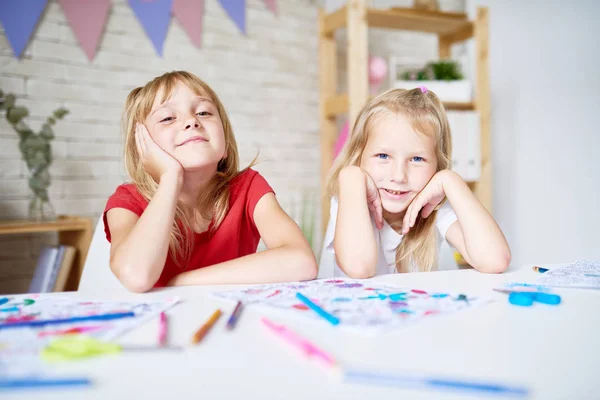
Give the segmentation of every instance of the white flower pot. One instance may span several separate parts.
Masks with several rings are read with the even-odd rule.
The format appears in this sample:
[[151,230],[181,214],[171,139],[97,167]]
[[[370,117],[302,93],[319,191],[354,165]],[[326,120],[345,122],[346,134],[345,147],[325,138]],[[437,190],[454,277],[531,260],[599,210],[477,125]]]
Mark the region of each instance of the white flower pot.
[[411,89],[423,86],[436,94],[441,101],[446,102],[472,102],[472,86],[469,80],[443,81],[434,80],[420,81],[397,80],[393,82],[393,88],[407,89]]

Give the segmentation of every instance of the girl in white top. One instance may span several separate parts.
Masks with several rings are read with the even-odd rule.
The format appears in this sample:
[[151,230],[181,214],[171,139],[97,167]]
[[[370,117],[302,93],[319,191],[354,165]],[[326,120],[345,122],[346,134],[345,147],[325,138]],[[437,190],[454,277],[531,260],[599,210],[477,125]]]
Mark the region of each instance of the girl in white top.
[[451,144],[450,129],[443,105],[436,95],[424,87],[410,90],[392,89],[374,98],[363,108],[358,116],[351,135],[332,167],[327,188],[332,197],[329,223],[321,258],[319,277],[346,276],[353,278],[364,278],[395,272],[431,271],[436,269],[441,241],[446,240],[457,249],[469,264],[481,272],[498,273],[505,271],[511,261],[510,249],[502,232],[492,217],[480,203],[460,176],[451,170]]

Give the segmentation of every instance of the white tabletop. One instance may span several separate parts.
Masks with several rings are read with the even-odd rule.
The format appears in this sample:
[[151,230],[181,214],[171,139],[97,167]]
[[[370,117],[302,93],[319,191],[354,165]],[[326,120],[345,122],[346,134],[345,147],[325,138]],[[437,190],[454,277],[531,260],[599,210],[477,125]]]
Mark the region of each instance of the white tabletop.
[[[600,399],[600,343],[597,338],[600,327],[600,291],[556,289],[564,301],[558,306],[536,304],[532,307],[519,307],[508,304],[506,295],[490,291],[504,282],[533,282],[537,276],[529,267],[500,275],[485,275],[472,270],[386,275],[373,280],[414,288],[485,295],[499,300],[491,304],[446,316],[434,317],[383,335],[368,337],[333,328],[325,323],[281,318],[279,312],[276,319],[316,342],[335,356],[340,364],[354,367],[413,372],[495,382],[508,385],[521,385],[529,388],[531,399]],[[81,389],[2,392],[2,398],[82,399],[157,398],[303,399],[395,398],[430,399],[481,398],[480,394],[470,396],[460,393],[378,387],[344,383],[326,369],[307,359],[267,331],[258,318],[268,313],[264,309],[249,307],[244,310],[235,331],[227,332],[223,327],[227,319],[223,317],[202,342],[179,353],[125,353],[77,362],[57,364],[56,373],[67,376],[89,376],[94,382],[93,386]],[[229,314],[232,303],[206,295],[216,287],[185,287],[160,290],[148,294],[110,293],[87,294],[77,293],[60,294],[82,298],[109,299],[164,299],[179,296],[183,302],[168,311],[170,344],[189,345],[191,336],[218,306]],[[120,343],[155,344],[158,318],[121,337]]]

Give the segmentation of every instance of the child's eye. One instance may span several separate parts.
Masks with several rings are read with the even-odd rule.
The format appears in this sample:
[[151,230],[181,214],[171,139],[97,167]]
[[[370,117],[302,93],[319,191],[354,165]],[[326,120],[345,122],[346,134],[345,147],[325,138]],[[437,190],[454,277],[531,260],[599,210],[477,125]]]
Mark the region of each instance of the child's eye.
[[159,122],[166,122],[170,121],[174,119],[173,117],[167,117],[163,119]]
[[209,113],[211,112],[205,111],[201,111],[197,113],[197,115],[204,116],[212,115]]
[[380,154],[376,154],[376,157],[380,159],[385,160],[389,159],[389,155],[385,153],[378,153]]
[[415,162],[421,162],[425,161],[424,157],[416,156],[411,159],[411,160]]

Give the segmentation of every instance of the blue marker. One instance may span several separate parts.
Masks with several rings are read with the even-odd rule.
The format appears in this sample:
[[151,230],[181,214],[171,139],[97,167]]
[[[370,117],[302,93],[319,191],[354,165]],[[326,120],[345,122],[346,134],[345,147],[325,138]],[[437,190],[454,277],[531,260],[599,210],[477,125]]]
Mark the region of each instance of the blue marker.
[[344,381],[351,383],[360,383],[384,386],[392,386],[404,388],[420,388],[447,391],[457,391],[484,394],[522,396],[526,396],[528,392],[527,388],[519,387],[511,387],[494,383],[456,380],[443,377],[433,377],[413,375],[407,375],[364,371],[358,370],[347,370],[343,372]]
[[0,298],[0,306],[10,301],[10,299],[6,297],[2,298]]
[[58,319],[42,320],[21,321],[4,323],[0,324],[0,330],[9,328],[30,327],[36,327],[48,325],[70,323],[85,321],[110,320],[131,317],[135,317],[135,312],[123,312],[121,313],[117,313],[94,315]]
[[333,325],[338,325],[340,322],[339,318],[336,317],[326,311],[313,302],[305,296],[298,292],[297,291],[296,297],[301,301],[308,307],[314,311],[320,316],[326,320]]
[[57,387],[87,386],[91,385],[91,381],[86,378],[51,378],[33,377],[31,378],[0,378],[0,391],[17,390],[40,388]]

